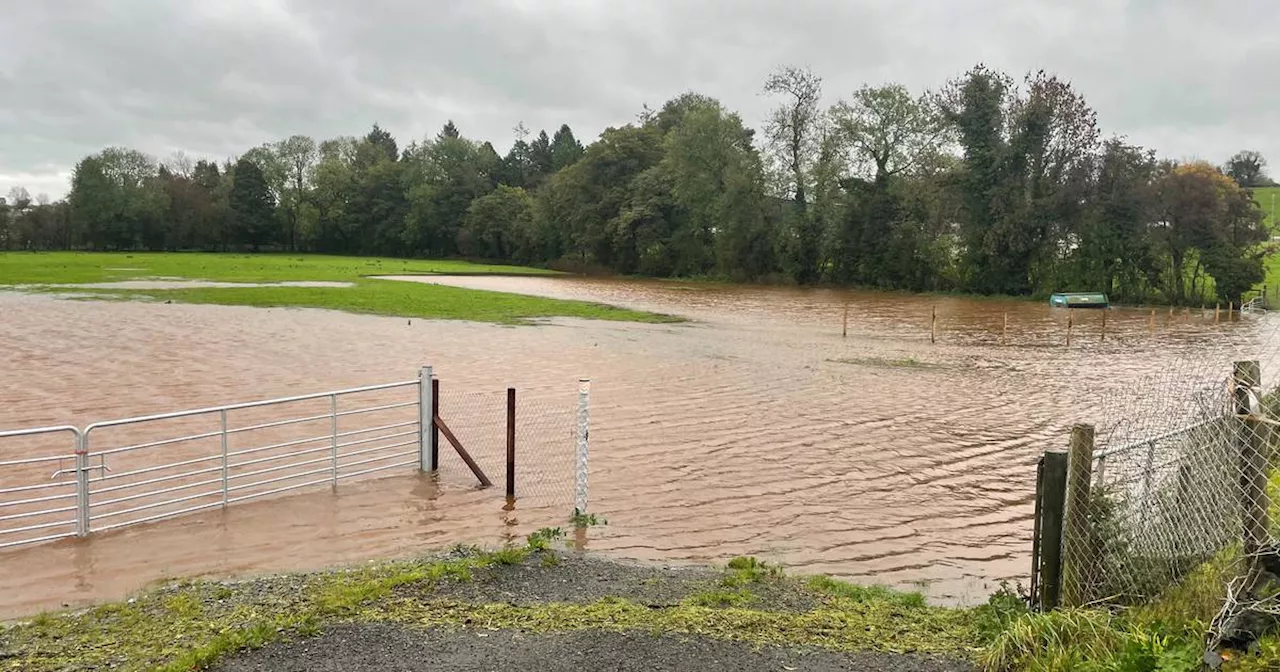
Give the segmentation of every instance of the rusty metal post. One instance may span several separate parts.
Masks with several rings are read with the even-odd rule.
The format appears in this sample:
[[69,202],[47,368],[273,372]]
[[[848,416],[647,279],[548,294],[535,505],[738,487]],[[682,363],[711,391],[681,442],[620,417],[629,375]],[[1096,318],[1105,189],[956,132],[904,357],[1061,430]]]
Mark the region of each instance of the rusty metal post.
[[515,462],[516,440],[516,388],[507,388],[507,418],[506,489],[506,496],[510,498],[515,496]]
[[430,406],[431,419],[430,423],[430,467],[433,472],[439,470],[439,429],[435,423],[434,419],[439,417],[439,403],[440,399],[439,380],[432,375],[430,382],[431,391]]

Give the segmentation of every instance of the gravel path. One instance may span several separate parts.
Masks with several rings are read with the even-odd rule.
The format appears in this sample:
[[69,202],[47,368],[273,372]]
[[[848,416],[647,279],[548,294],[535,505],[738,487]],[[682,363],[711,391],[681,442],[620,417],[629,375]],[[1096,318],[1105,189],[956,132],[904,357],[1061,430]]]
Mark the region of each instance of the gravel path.
[[[727,574],[723,568],[669,566],[598,558],[587,554],[557,553],[557,564],[545,567],[537,557],[518,565],[494,567],[476,572],[473,580],[465,583],[452,583],[431,587],[407,587],[400,593],[428,599],[449,599],[473,603],[502,602],[520,606],[553,602],[586,603],[609,597],[617,597],[651,607],[674,606],[690,595],[704,591],[726,590],[719,582]],[[750,608],[778,611],[808,611],[815,606],[814,596],[790,581],[752,583],[745,588],[751,593]]]
[[[275,671],[418,672],[513,670],[548,672],[588,670],[649,671],[771,670],[945,672],[973,671],[969,662],[937,657],[869,652],[845,653],[806,647],[767,647],[700,636],[633,631],[575,630],[545,633],[519,631],[409,627],[390,624],[348,624],[324,627],[320,636],[276,644],[227,658],[212,669],[219,672]],[[822,596],[807,588],[803,580],[767,578],[743,582],[742,573],[722,568],[672,566],[611,560],[578,553],[543,552],[514,565],[496,565],[475,571],[469,580],[403,584],[394,589],[394,598],[448,603],[533,605],[552,603],[591,603],[611,596],[656,609],[673,608],[692,597],[725,592],[746,594],[748,602],[731,605],[766,611],[806,612],[820,605]]]
[[812,649],[756,648],[743,643],[633,632],[582,631],[535,635],[511,631],[417,630],[381,625],[352,625],[332,628],[320,637],[269,647],[232,658],[213,668],[218,672],[479,672],[506,670],[526,670],[540,672],[578,672],[584,670],[631,672],[666,670],[678,672],[761,671],[969,672],[973,669],[965,663],[935,658],[877,653],[840,653]]

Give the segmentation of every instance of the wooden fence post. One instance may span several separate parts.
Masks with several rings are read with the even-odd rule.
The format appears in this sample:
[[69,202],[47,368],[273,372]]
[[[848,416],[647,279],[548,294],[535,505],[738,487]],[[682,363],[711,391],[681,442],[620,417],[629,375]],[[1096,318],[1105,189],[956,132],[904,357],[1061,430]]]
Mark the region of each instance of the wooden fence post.
[[1092,425],[1078,424],[1073,427],[1070,441],[1065,518],[1063,528],[1064,563],[1062,585],[1063,605],[1069,607],[1081,606],[1089,601],[1088,580],[1092,575],[1096,561],[1089,520],[1095,430]]
[[1044,455],[1042,522],[1040,526],[1041,534],[1039,546],[1041,560],[1040,567],[1040,584],[1041,610],[1046,612],[1060,605],[1062,569],[1063,516],[1065,512],[1068,454],[1060,451],[1048,451]]
[[[1234,403],[1240,435],[1239,439],[1240,489],[1244,554],[1251,558],[1251,575],[1257,577],[1257,552],[1268,540],[1267,463],[1261,432],[1265,425],[1253,413],[1253,404],[1261,400],[1254,398],[1261,381],[1259,361],[1235,361],[1233,375],[1233,387]],[[1247,586],[1252,587],[1252,580]]]
[[511,498],[515,497],[515,460],[516,438],[516,388],[507,388],[507,405],[506,484],[506,497]]
[[930,336],[931,340],[931,344],[936,342],[936,333],[937,311],[935,304],[932,309],[931,320],[931,332]]
[[1066,346],[1070,348],[1072,331],[1074,319],[1074,308],[1068,308],[1068,321],[1066,335]]
[[849,312],[849,306],[847,301],[844,306],[843,314],[842,331],[842,338],[847,338],[847,331]]
[[1038,608],[1039,604],[1040,589],[1041,545],[1043,510],[1044,478],[1044,465],[1045,461],[1043,456],[1037,461],[1033,518],[1033,528],[1031,570],[1028,589],[1033,608]]
[[1221,304],[1219,302],[1215,304],[1214,323],[1219,325],[1220,319],[1220,310]]
[[1007,345],[1007,336],[1008,318],[1008,314],[1006,310],[1003,314],[1003,320],[1001,336],[1001,345]]
[[1109,308],[1103,308],[1102,315],[1101,337],[1101,341],[1105,342],[1106,335],[1107,317],[1107,313],[1109,310]]

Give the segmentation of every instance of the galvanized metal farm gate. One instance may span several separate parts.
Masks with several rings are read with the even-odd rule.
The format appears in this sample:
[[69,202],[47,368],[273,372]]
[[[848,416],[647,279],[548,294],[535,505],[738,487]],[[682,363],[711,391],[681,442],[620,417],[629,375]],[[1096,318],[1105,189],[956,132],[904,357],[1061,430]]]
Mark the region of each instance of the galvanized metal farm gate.
[[[440,470],[439,439],[442,433],[484,487],[490,481],[440,414],[439,383],[429,366],[420,368],[418,379],[339,390],[91,423],[83,428],[67,425],[0,431],[0,458],[22,443],[22,456],[0,460],[0,548],[87,535],[327,484],[336,487],[340,481],[411,466],[430,473]],[[574,508],[586,511],[589,381],[580,381],[574,421],[571,474]],[[507,389],[506,495],[515,496],[515,390]],[[499,419],[485,419],[497,428]],[[287,435],[302,430],[304,437]],[[115,432],[125,437],[103,436]]]

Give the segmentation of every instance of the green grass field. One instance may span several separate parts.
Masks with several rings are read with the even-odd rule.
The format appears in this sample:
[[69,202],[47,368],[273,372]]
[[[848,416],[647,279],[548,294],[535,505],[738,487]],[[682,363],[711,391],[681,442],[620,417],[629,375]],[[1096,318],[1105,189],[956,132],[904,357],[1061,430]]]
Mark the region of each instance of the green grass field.
[[1268,228],[1274,231],[1277,221],[1277,215],[1280,214],[1280,187],[1261,187],[1253,189],[1254,198],[1265,215],[1265,222]]
[[[406,274],[550,274],[545,270],[512,266],[474,264],[460,261],[413,260],[287,254],[115,253],[52,252],[48,253],[0,253],[0,285],[24,285],[33,291],[82,293],[90,297],[146,299],[205,304],[318,308],[393,316],[513,323],[544,317],[570,317],[624,321],[658,322],[675,321],[671,317],[586,302],[560,300],[425,284],[371,279],[366,276]],[[138,290],[74,288],[68,285],[157,278],[174,278],[228,282],[261,283],[292,281],[354,282],[353,287],[253,287]]]
[[[1261,187],[1253,189],[1254,197],[1264,214],[1266,227],[1273,232],[1272,236],[1280,234],[1276,229],[1277,223],[1277,215],[1280,215],[1280,187]],[[1274,301],[1280,286],[1280,253],[1270,254],[1266,261],[1266,277],[1265,284],[1269,295]]]

